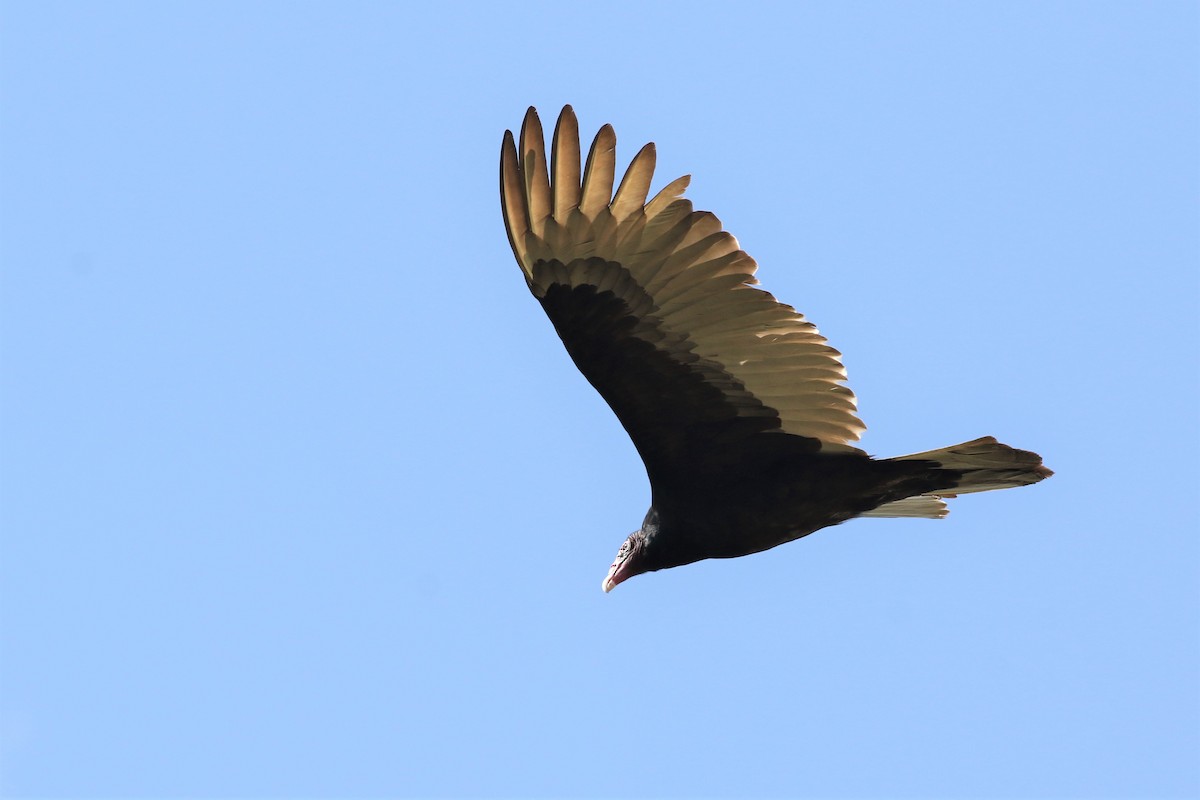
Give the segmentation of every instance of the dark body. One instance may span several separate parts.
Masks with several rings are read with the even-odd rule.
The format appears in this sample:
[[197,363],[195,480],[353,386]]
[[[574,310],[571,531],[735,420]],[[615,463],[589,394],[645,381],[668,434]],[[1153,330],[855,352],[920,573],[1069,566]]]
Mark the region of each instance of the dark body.
[[[745,387],[719,364],[698,358],[682,359],[670,352],[686,348],[686,338],[662,347],[669,334],[656,328],[651,299],[635,289],[630,301],[592,283],[576,285],[571,267],[555,261],[534,263],[534,284],[545,290],[539,300],[579,370],[608,403],[635,444],[646,465],[652,489],[652,505],[643,528],[653,546],[646,546],[643,561],[646,571],[683,565],[707,558],[731,558],[762,551],[847,520],[895,500],[954,488],[962,474],[926,461],[879,461],[857,453],[822,453],[820,441],[783,432],[777,412],[757,402],[757,413],[747,414],[727,401],[731,395],[745,394]],[[599,284],[628,285],[627,272],[618,264],[592,259],[587,265],[590,277],[600,273]]]

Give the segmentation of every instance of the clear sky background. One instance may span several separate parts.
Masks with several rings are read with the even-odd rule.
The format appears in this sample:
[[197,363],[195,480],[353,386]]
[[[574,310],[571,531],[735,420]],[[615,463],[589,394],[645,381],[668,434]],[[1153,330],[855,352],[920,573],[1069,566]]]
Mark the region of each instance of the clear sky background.
[[[1191,797],[1200,793],[1200,664],[1198,330],[1198,6],[1194,3],[478,3],[5,3],[0,6],[0,411],[0,791],[11,796],[416,796]],[[534,103],[548,124],[569,101],[587,135],[613,122],[623,164],[645,140],[659,144],[659,185],[691,172],[696,206],[715,211],[760,264],[764,286],[805,312],[844,354],[873,453],[893,456],[989,434],[1041,453],[1058,475],[1037,487],[957,500],[947,521],[855,521],[767,553],[640,576],[605,597],[598,585],[624,536],[639,525],[650,497],[639,458],[615,418],[575,369],[522,280],[504,236],[496,188],[500,139]]]

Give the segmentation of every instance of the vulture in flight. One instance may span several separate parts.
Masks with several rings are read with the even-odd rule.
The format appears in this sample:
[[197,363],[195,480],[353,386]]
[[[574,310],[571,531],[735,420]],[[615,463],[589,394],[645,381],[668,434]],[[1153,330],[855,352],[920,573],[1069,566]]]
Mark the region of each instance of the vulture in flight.
[[518,141],[506,130],[501,149],[500,186],[503,215],[509,241],[528,286],[545,311],[577,367],[613,409],[643,459],[652,490],[652,504],[640,528],[624,541],[601,586],[606,592],[635,575],[712,558],[730,558],[760,552],[856,517],[944,517],[946,497],[1033,484],[1051,475],[1037,454],[1009,447],[990,437],[910,455],[876,460],[852,444],[864,432],[839,354],[804,316],[756,286],[756,264],[712,213],[695,210],[682,196],[690,177],[675,179],[647,201],[657,153],[652,142],[638,151],[615,192],[615,133],[608,124],[601,128],[582,163],[577,117],[568,105],[558,118],[547,161],[541,124],[534,108],[526,113]]

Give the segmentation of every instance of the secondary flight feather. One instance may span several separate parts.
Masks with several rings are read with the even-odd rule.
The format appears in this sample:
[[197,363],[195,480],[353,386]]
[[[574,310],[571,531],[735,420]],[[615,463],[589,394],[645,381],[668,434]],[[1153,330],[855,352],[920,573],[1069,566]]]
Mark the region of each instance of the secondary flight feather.
[[1037,455],[984,438],[946,448],[889,459],[873,459],[852,444],[864,431],[840,356],[804,316],[755,286],[757,266],[711,212],[696,211],[683,195],[690,178],[678,178],[648,200],[655,164],[655,145],[647,143],[634,158],[614,194],[616,137],[610,125],[602,127],[582,163],[577,117],[568,105],[558,118],[547,163],[542,126],[534,108],[528,109],[518,140],[507,130],[501,147],[500,194],[507,236],[532,294],[540,302],[578,368],[613,409],[643,459],[652,488],[652,505],[640,529],[626,539],[602,584],[605,592],[634,575],[705,559],[734,557],[764,550],[857,516],[944,517],[944,497],[1035,483],[1052,474]]

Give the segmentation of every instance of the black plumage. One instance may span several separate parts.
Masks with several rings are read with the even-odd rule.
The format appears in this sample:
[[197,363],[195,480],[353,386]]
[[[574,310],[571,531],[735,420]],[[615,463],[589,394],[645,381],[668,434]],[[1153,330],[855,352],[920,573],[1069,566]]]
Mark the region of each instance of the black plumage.
[[694,211],[682,195],[689,179],[678,178],[647,203],[656,152],[649,144],[637,154],[615,195],[615,136],[608,125],[601,129],[581,170],[577,122],[569,105],[563,110],[554,134],[551,165],[546,163],[540,122],[532,107],[526,116],[518,146],[506,131],[501,154],[501,200],[510,243],[528,283],[581,372],[615,411],[644,461],[652,489],[652,505],[640,530],[627,538],[603,583],[605,591],[633,575],[710,558],[729,558],[761,551],[857,516],[943,517],[946,496],[1032,484],[1050,475],[1037,454],[1012,448],[987,437],[947,448],[890,459],[873,459],[851,444],[863,430],[838,354],[803,316],[754,286],[756,265],[711,213]]

